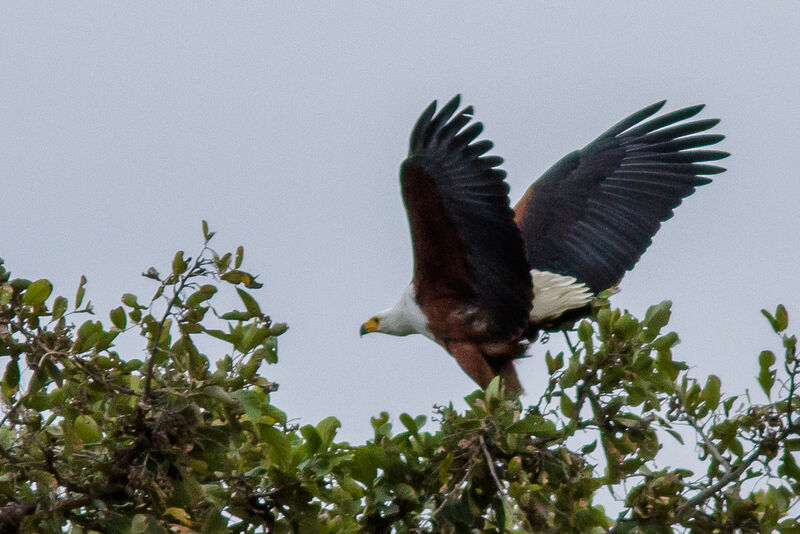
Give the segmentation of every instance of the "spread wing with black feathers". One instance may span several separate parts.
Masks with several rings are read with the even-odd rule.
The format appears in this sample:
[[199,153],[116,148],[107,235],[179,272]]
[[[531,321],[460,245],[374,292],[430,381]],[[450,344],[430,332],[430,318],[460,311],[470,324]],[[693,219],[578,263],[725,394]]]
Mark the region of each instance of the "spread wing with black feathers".
[[702,148],[719,143],[725,136],[704,133],[718,123],[717,119],[686,121],[699,113],[703,105],[689,107],[652,118],[664,105],[663,101],[647,107],[620,122],[583,148],[564,157],[533,184],[515,208],[515,218],[525,241],[526,255],[531,268],[574,276],[597,292],[616,285],[627,270],[632,268],[649,245],[660,224],[672,216],[674,208],[697,187],[712,181],[705,176],[724,172],[724,168],[703,163],[728,157],[729,153]]
[[471,122],[473,109],[468,106],[456,114],[461,99],[457,96],[436,113],[436,101],[422,113],[412,132],[408,157],[401,166],[401,186],[412,233],[418,301],[424,301],[427,295],[474,299],[477,305],[489,312],[494,322],[492,328],[496,333],[517,334],[527,325],[532,296],[531,279],[524,253],[524,246],[509,203],[505,172],[496,168],[502,163],[502,158],[484,155],[494,146],[489,140],[476,141],[482,130],[481,122]]

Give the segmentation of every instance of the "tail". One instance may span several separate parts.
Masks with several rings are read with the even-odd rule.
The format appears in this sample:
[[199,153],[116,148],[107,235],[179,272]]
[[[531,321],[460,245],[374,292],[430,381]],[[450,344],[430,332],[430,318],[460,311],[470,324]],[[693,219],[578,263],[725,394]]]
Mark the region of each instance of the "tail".
[[545,271],[531,270],[534,293],[533,306],[530,315],[530,323],[541,324],[551,322],[570,310],[582,308],[588,305],[594,297],[591,289],[574,277],[561,275]]
[[521,385],[515,368],[513,359],[508,359],[499,366],[494,368],[495,372],[501,377],[501,382],[504,387],[507,395],[522,391]]

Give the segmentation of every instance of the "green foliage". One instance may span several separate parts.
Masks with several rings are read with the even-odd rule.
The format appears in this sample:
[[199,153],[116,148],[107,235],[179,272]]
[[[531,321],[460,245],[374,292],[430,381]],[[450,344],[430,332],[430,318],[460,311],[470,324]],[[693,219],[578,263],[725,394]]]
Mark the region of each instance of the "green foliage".
[[[506,396],[499,381],[466,397],[468,409],[462,414],[451,406],[436,406],[433,419],[401,413],[396,423],[385,412],[372,419],[374,437],[358,446],[336,440],[340,422],[331,416],[314,425],[295,423],[271,401],[277,385],[262,376],[277,359],[278,338],[288,327],[264,314],[253,290],[262,287],[243,267],[244,249],[218,255],[209,245],[214,234],[203,222],[204,247],[194,259],[177,252],[165,277],[152,267],[143,274],[155,284],[154,296],[146,300],[127,293],[104,320],[84,301],[86,280],[82,277],[75,299],[54,296],[49,281],[14,278],[0,266],[0,347],[2,420],[0,424],[0,532],[222,533],[445,532],[800,532],[796,517],[800,487],[798,406],[796,337],[788,334],[789,320],[785,307],[764,313],[783,346],[782,358],[765,349],[752,369],[771,402],[757,406],[744,395],[728,395],[717,375],[698,380],[688,374],[688,365],[672,358],[678,334],[664,331],[670,316],[669,301],[649,308],[642,321],[599,301],[592,318],[577,325],[577,343],[568,354],[545,354],[549,380],[538,402],[528,407]],[[696,473],[684,466],[665,467],[657,461],[664,440],[688,441],[687,449],[698,452]],[[607,510],[599,504],[602,495],[615,497],[616,509]],[[237,309],[220,309],[220,302],[241,302]]]

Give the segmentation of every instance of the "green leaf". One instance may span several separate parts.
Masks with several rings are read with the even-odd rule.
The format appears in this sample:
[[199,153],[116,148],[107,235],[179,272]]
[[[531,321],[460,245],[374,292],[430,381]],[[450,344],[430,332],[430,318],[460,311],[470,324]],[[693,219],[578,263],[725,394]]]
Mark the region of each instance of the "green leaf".
[[729,416],[729,413],[733,405],[737,398],[737,396],[733,396],[728,398],[723,402],[723,405],[726,417]]
[[788,314],[786,309],[783,304],[779,304],[776,310],[775,319],[777,328],[777,332],[782,332],[788,328]]
[[31,394],[29,390],[26,396],[23,405],[31,409],[41,412],[48,410],[52,407],[50,397],[46,394],[40,391]]
[[548,370],[548,374],[552,375],[557,371],[563,367],[564,360],[564,356],[563,352],[559,353],[557,356],[553,357],[549,351],[545,354],[545,358]]
[[220,506],[211,510],[205,514],[202,524],[201,532],[204,534],[223,534],[229,532],[228,525],[228,519],[222,515],[223,507]]
[[800,481],[800,470],[791,452],[787,448],[783,456],[783,462],[778,469],[778,473],[780,476],[789,477],[796,481]]
[[286,332],[289,328],[287,324],[283,322],[279,322],[272,325],[271,326],[268,333],[272,336],[279,336]]
[[248,273],[238,270],[231,270],[222,275],[220,278],[225,281],[235,285],[240,283],[251,289],[257,289],[263,287],[263,285],[255,281],[255,277]]
[[500,393],[500,376],[495,376],[490,382],[485,391],[485,398],[487,403],[493,400],[498,400],[501,398]]
[[236,269],[240,268],[243,261],[244,253],[244,249],[241,245],[237,247],[235,257],[234,266]]
[[122,303],[131,308],[138,309],[144,308],[138,304],[137,298],[134,294],[127,293],[122,296]]
[[661,351],[665,350],[670,349],[679,342],[679,338],[677,332],[670,332],[660,337],[653,342],[653,346],[656,350]]
[[262,404],[262,413],[276,421],[285,426],[287,422],[287,417],[286,413],[281,410],[273,405],[268,403]]
[[67,299],[61,296],[55,298],[52,308],[52,319],[56,321],[63,317],[68,307],[68,303]]
[[418,432],[419,430],[414,420],[411,416],[406,413],[402,413],[400,416],[400,421],[408,430],[414,437],[418,436]]
[[77,329],[77,338],[72,349],[79,352],[87,350],[96,346],[102,339],[103,331],[101,323],[87,320]]
[[800,522],[795,519],[788,519],[783,521],[777,525],[777,530],[779,534],[800,534]]
[[230,343],[234,343],[234,339],[232,335],[216,329],[205,329],[204,331],[209,335],[220,340]]
[[218,291],[216,286],[208,284],[202,286],[188,297],[185,303],[188,308],[193,308],[213,297],[216,292]]
[[684,440],[683,438],[679,433],[672,429],[665,429],[668,433],[682,445],[684,444]]
[[639,329],[639,324],[637,320],[627,313],[622,316],[613,324],[613,333],[623,340],[631,340],[635,336]]
[[423,415],[420,415],[415,418],[414,417],[414,422],[418,429],[421,430],[425,425],[427,421],[427,416]]
[[413,488],[409,485],[405,483],[400,483],[395,488],[395,492],[398,497],[403,500],[410,501],[416,501],[417,497],[416,493]]
[[124,309],[122,307],[118,307],[110,311],[110,319],[114,326],[120,330],[124,330],[126,325],[126,317]]
[[237,399],[241,405],[248,417],[255,421],[259,420],[261,416],[261,397],[258,392],[251,390],[239,390],[232,393],[232,397]]
[[599,332],[600,338],[604,340],[607,336],[611,326],[611,322],[613,313],[609,308],[603,308],[598,310],[596,316],[596,320],[599,328]]
[[658,304],[650,307],[646,312],[644,322],[649,329],[659,330],[668,324],[671,313],[672,301],[666,300]]
[[216,385],[210,385],[200,390],[200,394],[210,397],[215,398],[224,402],[227,404],[238,404],[237,400],[233,396],[220,386]]
[[241,328],[242,337],[238,342],[237,347],[242,353],[246,353],[262,343],[266,338],[268,334],[268,329],[265,327],[260,327],[255,324],[249,324]]
[[85,293],[85,285],[87,281],[86,277],[82,275],[80,279],[79,285],[77,290],[75,300],[75,309],[79,309],[81,307],[82,303]]
[[23,302],[28,305],[34,305],[43,304],[50,295],[53,288],[51,283],[45,279],[40,279],[31,283],[26,290],[23,297]]
[[286,465],[291,452],[291,448],[284,434],[277,428],[270,426],[261,429],[261,435],[262,439],[269,447],[269,456],[272,461],[281,466]]
[[12,287],[13,291],[16,293],[21,293],[26,290],[26,289],[32,282],[26,279],[17,278],[10,281],[9,283]]
[[761,312],[768,320],[771,326],[776,333],[780,332],[779,324],[776,318],[769,312],[765,309],[762,309]]
[[533,435],[540,438],[547,439],[553,437],[557,434],[555,423],[549,420],[544,419],[541,415],[530,415],[508,426],[507,431],[510,433],[517,433]]
[[73,422],[75,432],[80,439],[85,443],[94,443],[98,442],[102,439],[102,435],[96,422],[91,416],[85,415],[79,415]]
[[560,401],[560,406],[562,414],[566,417],[573,419],[577,417],[576,410],[576,405],[566,394],[561,396]]
[[762,351],[759,356],[759,362],[760,370],[758,378],[758,382],[769,399],[771,395],[771,390],[774,384],[776,375],[776,371],[772,369],[772,365],[774,365],[776,361],[775,354],[771,351]]
[[207,221],[203,220],[202,221],[202,230],[204,238],[204,239],[206,243],[212,239],[215,234],[215,232],[211,232],[209,231],[209,227]]
[[252,318],[252,315],[248,312],[235,310],[233,311],[227,312],[220,316],[221,319],[227,321],[246,321]]
[[[378,464],[372,451],[375,446],[371,445],[365,445],[354,450],[352,458],[349,465],[351,476],[368,487],[372,485],[374,480],[377,475],[377,470]],[[452,463],[452,456],[450,460]]]
[[337,429],[341,427],[340,421],[335,417],[330,416],[322,420],[316,425],[316,429],[326,447],[331,444],[336,433]]
[[166,532],[164,528],[159,523],[158,519],[150,515],[142,514],[136,514],[132,520],[130,528],[125,534],[161,534]]
[[259,349],[253,353],[246,363],[243,364],[240,369],[240,376],[246,380],[249,380],[255,376],[260,366],[263,359],[263,349]]
[[7,304],[10,302],[14,292],[13,286],[7,283],[0,286],[0,306]]
[[278,361],[277,349],[278,341],[276,337],[273,336],[266,338],[263,344],[263,348],[266,352],[265,361],[270,364],[276,364]]
[[163,516],[169,516],[177,520],[184,525],[188,526],[192,524],[190,514],[186,512],[183,508],[175,507],[168,507],[164,512]]
[[520,456],[514,456],[509,460],[508,465],[508,474],[511,479],[516,478],[523,472],[523,468],[522,461]]
[[593,330],[591,325],[589,321],[583,320],[580,324],[578,328],[578,336],[581,341],[587,346],[591,346]]
[[306,442],[306,448],[309,455],[315,454],[320,448],[322,444],[322,440],[319,434],[313,426],[309,425],[305,425],[299,429]]
[[185,272],[188,266],[188,261],[184,259],[183,254],[184,256],[184,251],[178,251],[175,255],[172,262],[172,272],[175,276],[179,276]]
[[346,491],[354,498],[359,499],[364,495],[364,491],[358,483],[351,477],[343,476],[340,480],[340,486]]
[[711,410],[715,410],[719,404],[720,396],[720,385],[721,387],[720,379],[715,375],[710,375],[707,380],[706,384],[701,393],[701,397],[705,402],[706,406]]
[[13,357],[9,362],[6,367],[2,381],[2,388],[3,396],[7,399],[11,399],[18,390],[20,381],[20,371],[17,357]]
[[249,294],[245,291],[237,287],[236,289],[247,310],[252,316],[257,317],[261,317],[262,313],[258,304],[254,298]]

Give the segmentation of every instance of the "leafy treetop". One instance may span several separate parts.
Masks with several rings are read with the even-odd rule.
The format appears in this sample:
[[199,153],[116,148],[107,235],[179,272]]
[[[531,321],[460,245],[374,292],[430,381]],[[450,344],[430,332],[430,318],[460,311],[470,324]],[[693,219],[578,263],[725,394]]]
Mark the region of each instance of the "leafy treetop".
[[[497,383],[468,395],[464,414],[448,406],[435,408],[433,426],[422,416],[399,415],[399,430],[385,412],[372,419],[375,437],[358,446],[336,440],[339,421],[331,416],[314,425],[293,423],[271,400],[278,386],[262,376],[263,364],[277,364],[277,340],[288,328],[263,313],[252,291],[262,286],[243,269],[243,248],[220,255],[210,247],[213,234],[203,222],[204,247],[193,259],[178,251],[166,276],[151,268],[144,273],[157,287],[146,301],[127,293],[105,321],[96,319],[82,280],[73,301],[53,295],[50,281],[15,278],[0,265],[0,354],[5,367],[0,388],[3,413],[0,423],[0,532],[240,533],[427,532],[763,532],[800,533],[796,512],[800,493],[800,473],[794,456],[800,447],[797,339],[788,333],[788,315],[782,306],[765,315],[783,346],[781,357],[768,350],[758,355],[758,383],[771,401],[754,405],[747,395],[726,395],[718,377],[692,378],[685,363],[672,359],[678,334],[664,331],[670,315],[669,301],[650,307],[642,321],[601,301],[592,318],[577,325],[577,341],[569,354],[546,354],[549,384],[536,404],[526,407],[506,396]],[[663,439],[682,441],[691,435],[702,471],[659,465]],[[120,354],[114,342],[126,332],[140,340],[145,359]],[[219,309],[218,292],[234,292],[241,304],[237,310]],[[601,492],[609,492],[619,501],[613,515],[598,503]]]

